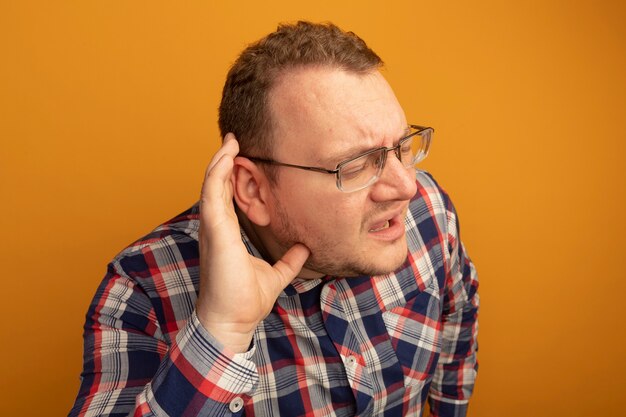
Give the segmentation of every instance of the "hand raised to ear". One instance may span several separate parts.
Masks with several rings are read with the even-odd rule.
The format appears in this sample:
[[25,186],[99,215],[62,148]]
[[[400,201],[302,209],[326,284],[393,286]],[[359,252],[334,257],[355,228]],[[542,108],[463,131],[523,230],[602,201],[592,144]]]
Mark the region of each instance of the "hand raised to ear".
[[227,348],[235,352],[245,352],[249,347],[255,328],[270,312],[280,292],[298,275],[311,252],[303,245],[298,243],[292,247],[272,266],[265,261],[249,254],[241,239],[240,229],[233,203],[233,188],[231,180],[235,155],[239,152],[239,145],[233,134],[229,133],[207,168],[201,194],[200,211],[199,247],[200,255],[200,288],[196,309],[199,320],[208,331]]

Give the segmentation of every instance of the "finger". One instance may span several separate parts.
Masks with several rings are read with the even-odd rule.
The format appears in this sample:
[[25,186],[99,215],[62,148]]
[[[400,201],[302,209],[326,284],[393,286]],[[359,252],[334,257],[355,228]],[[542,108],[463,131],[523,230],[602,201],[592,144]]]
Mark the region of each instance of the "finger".
[[273,267],[278,274],[280,279],[281,290],[285,288],[300,272],[303,266],[310,254],[310,250],[304,245],[300,243],[297,243],[288,250],[279,261],[276,262]]
[[203,182],[201,193],[201,212],[206,215],[208,210],[214,210],[224,206],[224,202],[232,200],[232,195],[225,195],[233,193],[230,187],[230,179],[234,164],[233,158],[229,155],[225,154],[216,162]]
[[230,181],[233,165],[233,161],[239,150],[238,142],[232,133],[228,133],[225,137],[224,143],[213,157],[205,173],[205,177],[201,191],[201,202],[203,206],[211,199],[215,200],[221,196],[224,198],[224,193],[226,186],[225,182]]
[[229,155],[233,158],[238,154],[239,150],[239,145],[233,133],[228,133],[225,137],[223,143],[211,160],[205,174],[205,178],[218,161],[225,155]]

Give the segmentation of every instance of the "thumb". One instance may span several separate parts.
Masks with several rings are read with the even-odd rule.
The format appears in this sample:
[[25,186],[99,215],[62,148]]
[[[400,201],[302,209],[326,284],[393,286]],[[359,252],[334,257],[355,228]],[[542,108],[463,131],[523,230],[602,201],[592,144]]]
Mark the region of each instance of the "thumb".
[[310,255],[310,251],[307,247],[300,243],[297,243],[289,249],[283,256],[283,257],[274,264],[273,268],[278,274],[280,281],[281,289],[285,288],[298,274],[301,270],[304,264]]

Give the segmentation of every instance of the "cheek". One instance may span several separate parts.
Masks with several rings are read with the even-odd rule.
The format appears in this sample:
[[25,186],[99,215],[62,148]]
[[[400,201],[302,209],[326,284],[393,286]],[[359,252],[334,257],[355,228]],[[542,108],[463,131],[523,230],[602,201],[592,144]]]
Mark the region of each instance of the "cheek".
[[312,221],[320,231],[328,236],[333,236],[338,240],[351,240],[357,238],[362,230],[363,212],[362,206],[353,202],[332,206],[331,205],[315,207],[312,213]]
[[342,235],[344,240],[357,236],[361,232],[363,219],[366,212],[367,193],[358,192],[352,193],[344,193],[334,188],[329,189],[329,185],[318,186],[310,181],[304,189],[301,182],[297,184],[283,183],[288,186],[280,189],[276,194],[276,202],[282,209],[283,214],[288,216],[291,227],[303,233],[309,233],[326,241],[325,237]]

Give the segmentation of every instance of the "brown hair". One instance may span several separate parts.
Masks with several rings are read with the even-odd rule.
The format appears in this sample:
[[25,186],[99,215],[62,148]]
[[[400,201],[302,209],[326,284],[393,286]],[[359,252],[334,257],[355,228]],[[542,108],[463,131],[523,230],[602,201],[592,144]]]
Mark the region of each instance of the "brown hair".
[[383,65],[381,58],[360,38],[352,32],[345,32],[332,23],[321,24],[301,21],[294,24],[280,24],[276,31],[247,47],[241,54],[228,72],[219,109],[219,127],[223,138],[228,132],[233,132],[238,139],[242,156],[272,157],[271,137],[272,133],[272,124],[270,112],[268,108],[268,95],[280,74],[289,69],[305,66],[328,66],[358,73],[368,72]]

